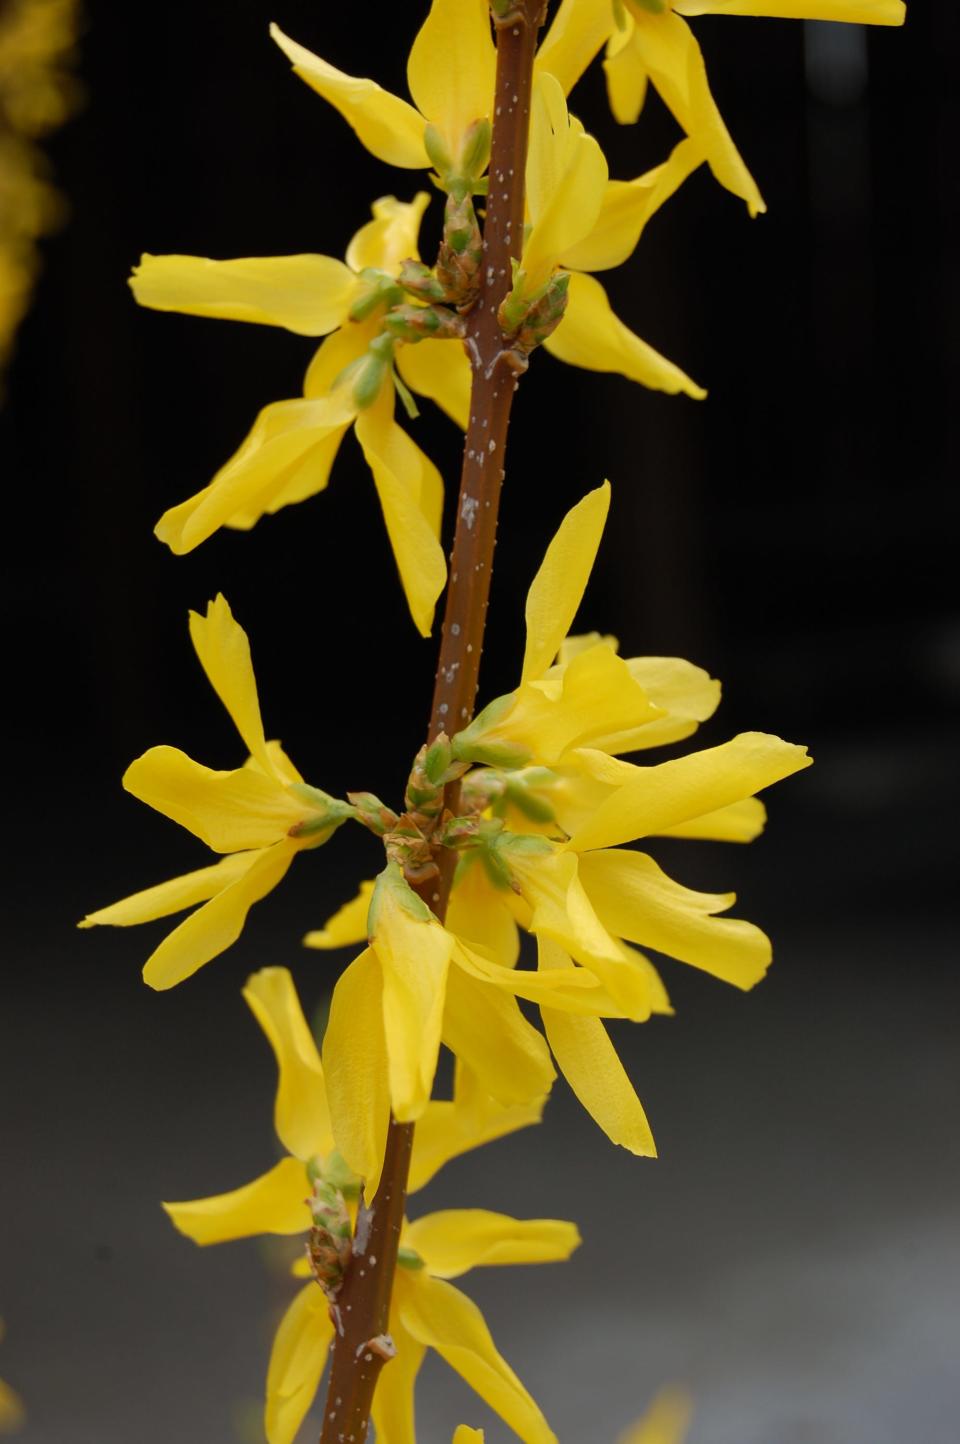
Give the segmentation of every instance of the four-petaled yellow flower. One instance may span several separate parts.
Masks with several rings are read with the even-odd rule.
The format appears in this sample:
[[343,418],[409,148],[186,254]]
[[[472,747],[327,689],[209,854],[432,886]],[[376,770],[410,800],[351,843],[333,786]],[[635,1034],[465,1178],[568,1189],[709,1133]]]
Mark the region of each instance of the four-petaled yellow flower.
[[[653,766],[637,766],[612,754],[684,738],[713,712],[720,688],[703,671],[677,659],[619,659],[610,638],[586,637],[569,646],[567,659],[552,667],[580,604],[602,534],[610,496],[605,484],[571,510],[553,540],[526,600],[527,644],[520,688],[488,707],[453,743],[455,754],[495,766],[464,778],[464,793],[504,800],[509,831],[493,828],[459,863],[445,927],[420,903],[413,908],[399,886],[365,889],[321,930],[304,939],[312,947],[335,947],[369,938],[372,946],[338,982],[339,990],[354,971],[370,973],[369,992],[381,988],[392,1105],[401,1117],[415,1117],[429,1096],[440,1040],[469,1061],[495,1094],[499,1085],[488,1067],[519,1077],[499,1035],[479,1010],[494,998],[504,1018],[511,1015],[512,993],[539,1004],[552,1055],[579,1099],[612,1140],[638,1154],[655,1153],[650,1125],[599,1018],[624,1017],[640,1022],[671,1008],[655,966],[632,945],[646,946],[747,990],[762,978],[772,957],[768,937],[748,921],[717,917],[735,903],[735,895],[697,893],[672,880],[648,855],[620,845],[659,835],[747,842],[761,831],[766,814],[754,794],[810,764],[805,749],[764,734],[745,733],[724,744]],[[538,938],[538,972],[517,968],[520,926]],[[451,1027],[450,998],[469,984],[470,1013]],[[375,1053],[366,1064],[373,1072],[383,1064]]]
[[238,939],[250,907],[280,883],[298,852],[323,844],[354,809],[306,783],[277,742],[265,738],[247,635],[234,619],[226,600],[220,595],[208,607],[206,615],[190,614],[190,635],[206,676],[229,713],[250,755],[243,767],[218,772],[195,762],[180,750],[166,746],[153,747],[132,763],[122,778],[126,790],[195,834],[215,852],[226,854],[220,862],[145,890],[88,915],[79,926],[138,924],[169,916],[202,904],[162,941],[145,964],[144,979],[152,988],[166,989],[182,981]]
[[461,347],[429,338],[413,346],[380,335],[386,306],[400,295],[394,281],[404,259],[416,256],[419,224],[430,197],[422,192],[409,204],[387,196],[373,205],[373,219],[352,237],[345,263],[321,254],[217,261],[184,255],[144,256],[130,281],[138,303],[155,309],[279,326],[301,335],[326,336],[306,371],[303,398],[273,402],[261,411],[244,443],[205,488],[162,515],[155,532],[176,553],[187,553],[223,526],[248,529],[262,516],[312,496],[325,488],[343,436],[352,425],[374,479],[394,556],[414,622],[423,636],[430,633],[435,602],[444,585],[447,570],[438,538],[444,489],[438,470],[395,419],[394,363],[409,386],[434,400],[464,426],[470,388],[460,369],[448,367],[448,352]]
[[[552,1220],[519,1221],[482,1210],[455,1210],[434,1214],[405,1225],[391,1316],[391,1332],[398,1354],[381,1375],[374,1403],[374,1420],[380,1444],[406,1444],[412,1439],[413,1385],[426,1348],[434,1347],[529,1444],[548,1444],[554,1437],[536,1405],[495,1347],[478,1308],[446,1281],[474,1266],[566,1259],[580,1241],[574,1225]],[[337,1116],[346,1098],[353,1118],[369,1110],[369,1156],[376,1161],[366,1182],[368,1198],[376,1193],[386,1122],[347,1051],[338,1057],[333,1070],[320,1059],[287,969],[267,968],[251,976],[243,994],[272,1047],[279,1068],[274,1125],[288,1155],[255,1181],[221,1196],[164,1205],[177,1229],[204,1246],[262,1233],[288,1235],[308,1231],[312,1218],[306,1201],[316,1177],[329,1177],[348,1187],[350,1178],[337,1147]],[[278,1329],[267,1374],[266,1429],[269,1444],[291,1444],[316,1392],[333,1333],[328,1300],[313,1279],[296,1295]],[[453,1100],[431,1102],[417,1128],[411,1165],[410,1192],[422,1188],[447,1160],[539,1120],[542,1105],[504,1108],[484,1094],[463,1064],[457,1067]],[[347,1029],[359,1028],[365,1019],[350,1016]],[[330,1028],[344,1027],[343,1019],[331,1013]],[[372,1256],[364,1266],[378,1266]]]
[[605,69],[611,109],[619,123],[634,123],[642,109],[648,84],[652,83],[684,132],[697,143],[718,182],[745,201],[752,216],[766,209],[758,188],[736,149],[711,93],[699,45],[684,18],[705,15],[763,16],[887,25],[902,25],[906,14],[902,0],[563,0],[536,59],[539,68],[555,75],[568,93],[602,47],[606,45]]

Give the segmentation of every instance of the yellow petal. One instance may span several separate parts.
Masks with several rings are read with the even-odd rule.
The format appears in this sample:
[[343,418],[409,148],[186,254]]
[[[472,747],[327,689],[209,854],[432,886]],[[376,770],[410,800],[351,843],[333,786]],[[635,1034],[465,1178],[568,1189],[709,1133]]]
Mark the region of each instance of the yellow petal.
[[906,8],[901,0],[674,0],[674,9],[686,16],[719,14],[834,21],[899,26],[905,22]]
[[424,121],[422,116],[406,102],[384,90],[372,80],[350,76],[338,70],[288,37],[274,24],[270,28],[271,36],[292,63],[294,72],[336,109],[353,129],[364,146],[374,155],[388,164],[402,168],[429,168],[430,164],[423,143]]
[[744,843],[752,841],[763,832],[766,820],[766,810],[759,798],[748,798],[673,827],[664,829],[659,835],[666,836]]
[[564,254],[563,264],[571,270],[596,271],[619,266],[631,256],[648,221],[677,190],[682,183],[703,161],[703,152],[693,140],[686,138],[677,144],[666,162],[632,181],[608,181],[598,216],[591,232]]
[[617,122],[622,125],[633,124],[637,121],[645,103],[648,86],[648,73],[639,49],[634,43],[634,21],[627,13],[623,27],[615,31],[608,41],[603,65],[610,108]]
[[557,264],[563,263],[565,254],[591,232],[600,210],[608,177],[606,160],[596,140],[585,133],[580,122],[569,116],[559,82],[549,73],[541,73],[535,81],[531,105],[531,127],[526,171],[528,208],[531,224],[525,235],[521,259],[526,291],[530,294],[548,280]]
[[632,734],[662,716],[632,675],[626,663],[607,646],[601,645],[578,654],[556,676],[559,687],[534,684],[518,689],[512,709],[493,725],[493,734],[524,746],[532,761],[552,767],[562,762],[570,749],[598,745],[595,739],[607,735]]
[[392,391],[385,387],[376,402],[357,416],[356,433],[375,482],[393,552],[412,617],[420,634],[427,637],[431,632],[435,603],[446,582],[446,561],[438,538],[439,522],[435,500],[441,485],[436,468],[394,419]]
[[243,995],[269,1042],[277,1062],[278,1080],[274,1117],[277,1136],[291,1154],[305,1162],[317,1155],[324,1157],[334,1148],[322,1068],[315,1041],[304,1017],[291,974],[285,967],[267,967],[249,976]]
[[459,1425],[455,1431],[453,1438],[452,1444],[484,1444],[484,1431],[481,1429],[474,1429],[465,1425]]
[[[598,1019],[576,1016],[543,1007],[542,1014],[545,1030],[555,1059],[576,1097],[612,1142],[639,1156],[656,1157],[656,1149],[651,1129],[642,1106],[603,1025]],[[541,940],[539,951],[540,967],[546,970],[573,968],[572,962],[562,949],[546,940]]]
[[272,1348],[267,1377],[265,1427],[268,1444],[292,1444],[317,1392],[333,1334],[326,1297],[315,1281],[310,1281],[296,1295],[279,1325]]
[[532,911],[530,930],[557,943],[598,979],[626,1016],[636,1021],[646,1021],[652,1010],[649,984],[643,972],[635,967],[629,955],[602,925],[579,879],[577,858],[570,852],[557,851],[544,855],[510,854],[511,871]]
[[415,38],[408,60],[407,77],[411,96],[422,116],[437,127],[447,144],[448,151],[455,164],[459,158],[465,133],[474,120],[490,118],[494,92],[496,53],[491,34],[490,13],[487,0],[433,0],[428,16]]
[[234,618],[230,607],[223,595],[219,594],[207,606],[206,615],[190,612],[189,627],[192,643],[208,680],[230,716],[251,756],[256,759],[267,776],[273,775],[274,763],[265,739],[248,636]]
[[431,198],[427,191],[419,191],[411,202],[403,202],[392,196],[385,196],[374,202],[371,208],[373,219],[367,223],[353,236],[346,254],[347,265],[356,273],[370,266],[393,275],[406,258],[418,258],[418,241],[420,222]]
[[591,972],[583,968],[575,969],[573,973],[561,975],[534,973],[524,969],[506,968],[472,951],[459,941],[453,959],[471,977],[524,1000],[572,1012],[608,1016],[623,1016],[622,1009]]
[[655,766],[638,768],[636,779],[614,792],[574,834],[569,845],[577,851],[611,846],[656,834],[739,801],[812,764],[805,748],[765,733],[743,733],[724,744]]
[[555,1075],[544,1039],[523,1016],[514,997],[479,982],[459,967],[451,967],[448,974],[442,1040],[470,1069],[485,1092],[505,1106],[541,1103],[548,1093]]
[[615,27],[614,10],[610,0],[562,0],[538,50],[535,64],[537,72],[545,71],[555,75],[567,95],[603,46]]
[[561,361],[593,371],[618,373],[649,388],[672,394],[684,393],[695,399],[702,399],[707,393],[680,369],[628,329],[612,310],[603,287],[591,276],[574,272],[570,279],[567,308],[562,322],[544,344],[549,351]]
[[433,1213],[410,1223],[403,1240],[422,1257],[431,1276],[437,1278],[456,1278],[475,1267],[564,1261],[582,1242],[576,1224],[552,1219],[518,1220],[507,1215],[480,1209],[453,1209]]
[[357,282],[350,269],[338,260],[322,255],[306,254],[280,257],[215,260],[184,255],[144,256],[129,281],[137,303],[153,309],[279,326],[300,335],[321,336],[345,323]]
[[610,485],[606,480],[601,486],[588,493],[568,512],[548,547],[543,561],[528,592],[525,606],[526,642],[521,681],[538,679],[551,666],[575,618],[594,564],[608,513],[610,500]]
[[414,1390],[417,1376],[425,1354],[425,1347],[412,1337],[403,1326],[394,1307],[390,1317],[390,1334],[396,1349],[396,1357],[391,1359],[389,1367],[382,1370],[377,1380],[372,1407],[376,1444],[416,1444],[414,1401]]
[[22,1400],[12,1388],[0,1379],[0,1432],[15,1432],[21,1428],[26,1418],[26,1413]]
[[721,919],[714,916],[734,905],[735,894],[710,895],[692,891],[670,879],[651,858],[639,852],[615,849],[592,852],[580,858],[580,878],[600,920],[614,933],[702,969],[746,991],[762,979],[771,961],[771,943],[760,929],[742,919]]
[[166,990],[189,977],[207,962],[227,949],[240,935],[250,907],[269,893],[282,879],[289,867],[297,850],[296,843],[282,842],[262,851],[242,855],[250,861],[247,869],[208,902],[195,911],[165,938],[148,960],[143,971],[144,982],[158,990]]
[[123,786],[131,794],[195,834],[216,852],[235,852],[267,847],[283,838],[307,815],[308,809],[275,780],[247,767],[225,772],[208,769],[173,747],[159,746],[150,749],[130,765],[123,776]]
[[381,964],[383,979],[383,1024],[388,1054],[391,1102],[395,1116],[402,1122],[412,1121],[421,1115],[430,1096],[439,1052],[448,966],[454,939],[424,908],[425,917],[416,916],[400,901],[400,893],[388,883],[378,889],[370,917],[371,945]]
[[446,1162],[484,1144],[541,1121],[545,1099],[539,1098],[527,1103],[505,1106],[485,1092],[470,1069],[458,1058],[455,1069],[454,1096],[451,1101],[432,1100],[416,1125],[408,1188],[411,1193],[425,1186]]
[[250,433],[237,451],[204,489],[162,514],[154,532],[177,555],[188,553],[223,526],[237,524],[245,530],[266,512],[277,509],[278,495],[296,484],[298,500],[325,488],[340,439],[356,414],[352,398],[346,393],[314,400],[285,400],[268,405],[260,412]]
[[245,874],[252,863],[248,855],[238,854],[226,857],[217,863],[144,890],[86,916],[77,926],[84,928],[99,925],[124,926],[137,925],[177,913],[213,897]]
[[518,960],[520,942],[516,923],[501,894],[490,882],[482,866],[470,865],[458,876],[451,893],[445,924],[449,931],[507,968],[513,968]]
[[225,1194],[187,1202],[166,1203],[162,1205],[176,1228],[197,1244],[207,1245],[263,1234],[291,1235],[304,1232],[310,1227],[310,1214],[306,1201],[311,1188],[304,1165],[298,1159],[287,1157],[280,1160],[273,1168],[250,1183]]
[[389,1120],[389,1100],[386,1046],[383,1031],[381,967],[372,951],[366,949],[342,974],[334,989],[323,1045],[323,1063],[331,1122],[335,1145],[352,1171],[365,1180],[368,1200],[375,1195],[382,1165]]
[[679,658],[640,657],[626,659],[627,668],[655,705],[668,715],[650,722],[632,736],[623,734],[600,741],[595,740],[592,745],[614,753],[667,744],[691,735],[699,723],[712,716],[720,702],[721,686],[705,670]]
[[618,1444],[684,1444],[693,1412],[689,1397],[677,1390],[665,1389],[655,1399],[644,1416],[621,1436]]
[[474,1303],[452,1285],[442,1280],[430,1278],[422,1272],[409,1281],[400,1298],[398,1312],[408,1331],[424,1345],[433,1348],[508,1425],[527,1444],[556,1444],[556,1438],[536,1404],[510,1367],[497,1351],[481,1312]]
[[656,14],[634,6],[632,13],[635,24],[631,43],[636,46],[640,61],[680,126],[701,145],[710,168],[720,183],[745,201],[752,216],[764,211],[766,207],[754,181],[737,151],[711,94],[699,45],[683,18],[669,10]]
[[375,884],[371,879],[362,882],[358,894],[334,913],[321,929],[308,932],[303,940],[305,946],[323,950],[355,945],[366,941],[368,912]]
[[397,354],[397,367],[403,380],[411,390],[434,401],[464,431],[468,422],[472,377],[471,368],[464,349],[457,342],[429,339],[399,347]]

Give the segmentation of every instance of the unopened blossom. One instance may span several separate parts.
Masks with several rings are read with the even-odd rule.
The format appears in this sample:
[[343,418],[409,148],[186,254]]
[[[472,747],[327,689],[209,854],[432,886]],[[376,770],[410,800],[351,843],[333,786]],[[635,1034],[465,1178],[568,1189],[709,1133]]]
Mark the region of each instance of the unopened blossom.
[[137,302],[153,309],[277,326],[300,335],[325,337],[306,372],[302,397],[273,402],[262,409],[246,439],[207,486],[163,514],[155,532],[177,555],[189,552],[223,526],[249,530],[260,518],[325,490],[343,437],[352,426],[375,483],[393,553],[414,622],[424,636],[430,633],[435,602],[445,583],[446,567],[438,538],[444,489],[437,468],[395,419],[395,366],[411,388],[429,396],[464,425],[468,395],[459,372],[445,363],[450,346],[429,337],[413,347],[382,333],[387,308],[403,296],[394,280],[404,260],[417,254],[418,229],[430,197],[423,191],[409,204],[387,196],[373,204],[373,219],[355,233],[344,261],[316,254],[217,261],[185,255],[143,256],[130,281]]
[[208,605],[206,615],[190,614],[190,635],[205,674],[232,719],[249,755],[242,766],[226,771],[210,770],[169,745],[152,747],[130,765],[123,777],[124,789],[197,835],[215,853],[225,854],[221,861],[145,890],[88,915],[79,926],[139,924],[197,908],[160,943],[144,966],[144,980],[155,989],[166,989],[185,979],[238,939],[250,907],[280,883],[298,853],[322,845],[354,809],[305,782],[278,742],[266,740],[247,635],[235,620],[225,599],[220,595]]
[[737,151],[711,93],[700,47],[685,18],[705,15],[762,16],[900,26],[906,17],[903,0],[562,0],[536,60],[539,69],[554,74],[568,94],[599,51],[606,46],[604,65],[611,108],[620,123],[633,123],[641,112],[649,83],[653,85],[683,131],[697,143],[718,182],[746,202],[752,216],[767,209],[756,184]]
[[[552,1220],[519,1221],[482,1210],[453,1210],[405,1225],[392,1307],[391,1334],[398,1353],[379,1379],[373,1414],[380,1444],[404,1444],[403,1421],[412,1418],[413,1384],[427,1346],[434,1347],[530,1444],[546,1444],[554,1438],[532,1399],[498,1353],[477,1307],[446,1281],[475,1266],[567,1258],[580,1240],[573,1225]],[[178,1230],[202,1246],[260,1234],[292,1235],[310,1230],[308,1198],[317,1180],[326,1180],[353,1199],[361,1181],[350,1173],[338,1146],[338,1115],[346,1098],[351,1114],[348,1132],[367,1114],[369,1171],[364,1181],[368,1199],[376,1193],[389,1109],[385,1088],[379,1101],[364,1091],[364,1084],[345,1055],[332,1068],[321,1061],[287,969],[266,968],[251,976],[243,994],[269,1041],[279,1067],[274,1126],[287,1154],[264,1175],[224,1195],[163,1205]],[[269,1444],[291,1444],[316,1392],[333,1333],[329,1297],[312,1278],[295,1297],[278,1328],[268,1371],[265,1425]],[[409,1192],[422,1188],[446,1161],[496,1138],[539,1121],[542,1105],[503,1108],[485,1094],[467,1069],[458,1064],[452,1101],[432,1101],[421,1119],[414,1140]],[[366,1020],[349,999],[347,1020],[332,1013],[329,1028],[359,1031]],[[378,1266],[371,1256],[363,1266]]]

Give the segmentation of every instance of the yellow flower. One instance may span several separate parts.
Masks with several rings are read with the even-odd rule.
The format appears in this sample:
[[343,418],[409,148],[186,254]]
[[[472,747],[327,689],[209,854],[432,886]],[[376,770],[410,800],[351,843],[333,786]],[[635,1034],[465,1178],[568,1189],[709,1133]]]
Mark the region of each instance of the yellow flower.
[[[553,1439],[534,1403],[495,1349],[478,1309],[445,1281],[475,1266],[566,1258],[579,1241],[574,1225],[545,1220],[521,1222],[476,1209],[431,1215],[405,1227],[391,1329],[399,1354],[380,1378],[374,1410],[379,1440],[399,1442],[407,1436],[393,1432],[412,1406],[412,1386],[426,1346],[435,1347],[526,1440]],[[316,1177],[330,1177],[355,1195],[358,1181],[350,1178],[338,1149],[338,1114],[344,1095],[350,1098],[351,1118],[347,1131],[366,1112],[367,1195],[376,1193],[389,1107],[383,1073],[368,1076],[378,1095],[354,1091],[355,1070],[347,1077],[321,1062],[287,969],[267,967],[251,977],[243,994],[269,1041],[279,1067],[274,1126],[287,1154],[265,1174],[226,1195],[163,1205],[178,1230],[201,1246],[264,1233],[290,1235],[308,1231],[312,1219],[306,1201]],[[290,1444],[311,1404],[322,1373],[332,1332],[327,1299],[313,1280],[295,1298],[278,1330],[268,1372],[266,1423],[269,1444]],[[409,1191],[421,1189],[448,1160],[498,1137],[540,1121],[541,1104],[506,1109],[484,1094],[467,1068],[458,1063],[452,1101],[431,1103],[416,1128]],[[345,1027],[358,1035],[367,1020],[351,1010]],[[329,1028],[342,1028],[344,1020],[332,1012]]]
[[321,846],[354,809],[305,783],[278,743],[265,738],[247,635],[235,621],[226,600],[220,596],[208,606],[206,616],[190,613],[190,635],[206,676],[228,711],[250,755],[244,766],[228,771],[211,771],[172,746],[153,747],[132,763],[122,779],[126,790],[195,834],[215,852],[226,854],[219,862],[148,889],[86,916],[80,927],[104,924],[123,926],[155,920],[203,904],[162,941],[145,964],[144,980],[155,989],[169,989],[230,946],[241,933],[249,908],[279,884],[299,850]]
[[665,1389],[656,1396],[645,1415],[622,1435],[619,1444],[683,1444],[686,1439],[693,1410],[689,1397],[676,1389]]
[[903,0],[621,0],[563,0],[538,55],[538,68],[555,75],[568,93],[602,46],[606,45],[605,69],[611,109],[621,124],[636,121],[651,81],[685,133],[696,141],[717,180],[747,203],[752,216],[766,208],[758,189],[736,149],[711,94],[699,45],[683,16],[744,15],[826,20],[900,26],[906,16]]
[[290,60],[296,74],[339,111],[371,154],[393,166],[412,169],[431,168],[435,157],[428,152],[425,134],[429,125],[452,163],[458,163],[475,122],[489,119],[493,101],[496,59],[487,0],[435,0],[414,42],[408,61],[407,79],[414,106],[382,89],[375,81],[346,75],[285,35],[275,24],[269,33]]
[[[25,1410],[21,1399],[12,1388],[0,1378],[0,1433],[11,1433],[17,1431],[22,1425],[25,1419]],[[5,1331],[3,1321],[0,1319],[0,1340],[2,1340]]]
[[632,253],[648,220],[704,157],[693,142],[681,142],[665,164],[631,182],[609,181],[607,164],[599,145],[567,111],[562,85],[546,70],[535,79],[526,175],[527,224],[513,292],[500,315],[509,317],[511,308],[536,298],[558,273],[565,277],[566,307],[563,318],[544,344],[561,361],[595,371],[616,372],[653,389],[701,398],[707,393],[678,368],[632,332],[615,316],[601,283],[584,273],[618,266]]
[[261,411],[245,441],[205,488],[162,515],[155,532],[177,555],[189,552],[222,526],[248,530],[261,517],[325,490],[342,438],[352,425],[372,472],[394,556],[415,624],[424,636],[430,633],[435,602],[445,582],[446,568],[438,538],[443,498],[442,479],[431,461],[394,419],[394,361],[409,386],[433,399],[463,426],[468,403],[469,378],[448,365],[448,351],[461,349],[429,338],[412,347],[380,334],[386,307],[401,295],[394,281],[404,259],[416,256],[419,223],[430,197],[421,192],[410,204],[386,196],[373,205],[373,218],[352,238],[344,263],[322,254],[218,261],[182,255],[144,256],[130,281],[137,302],[154,309],[278,326],[302,335],[325,336],[306,373],[303,398],[273,402]]

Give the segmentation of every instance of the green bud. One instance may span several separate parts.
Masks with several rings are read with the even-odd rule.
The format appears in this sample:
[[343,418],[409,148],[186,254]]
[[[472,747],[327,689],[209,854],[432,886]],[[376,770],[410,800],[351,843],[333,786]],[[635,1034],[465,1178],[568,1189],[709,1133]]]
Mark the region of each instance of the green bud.
[[461,150],[459,165],[460,176],[467,182],[474,182],[482,176],[489,162],[492,131],[490,121],[484,118],[472,123],[466,132]]
[[475,846],[480,835],[480,819],[475,816],[450,818],[439,834],[439,841],[442,846],[453,849],[462,849]]
[[424,145],[429,158],[439,176],[443,179],[450,175],[454,169],[454,165],[443,138],[437,127],[431,123],[427,125],[424,134]]
[[400,340],[414,343],[424,338],[445,339],[462,339],[466,329],[463,319],[454,312],[444,307],[434,305],[418,306],[407,303],[401,303],[393,306],[384,319],[384,325],[391,335]]
[[419,260],[407,259],[402,264],[398,282],[401,287],[412,294],[432,302],[442,302],[448,299],[445,289],[429,267]]
[[346,795],[355,810],[356,819],[376,835],[381,836],[397,825],[398,815],[371,792],[351,792]]
[[398,1266],[413,1271],[423,1269],[426,1263],[418,1252],[408,1246],[401,1245],[398,1250],[397,1257]]
[[466,305],[476,295],[479,285],[483,251],[482,237],[470,194],[457,197],[451,194],[446,201],[443,237],[438,255],[436,270],[437,278],[444,287],[447,301],[458,306]]
[[391,305],[402,299],[402,292],[398,283],[388,273],[377,268],[369,267],[362,270],[359,278],[365,288],[351,306],[349,313],[350,320],[358,322],[368,318],[380,305]]
[[496,725],[512,709],[516,694],[510,693],[495,699],[482,710],[466,729],[456,734],[452,740],[453,756],[459,760],[484,764],[509,770],[525,766],[530,760],[530,750],[522,745],[496,739]]
[[513,349],[527,354],[545,341],[559,325],[566,311],[570,276],[568,272],[559,272],[529,297],[523,295],[524,272],[517,270],[514,276],[514,287],[499,307],[498,318],[505,334],[511,338]]
[[[305,783],[290,784],[288,790],[312,809],[315,815],[304,819],[293,825],[289,831],[289,836],[300,837],[331,832],[349,818],[355,815],[354,809],[349,803],[332,797],[320,789]],[[319,841],[326,840],[321,837]]]
[[453,758],[452,749],[449,737],[442,731],[427,748],[423,758],[423,769],[428,779],[435,784],[441,784],[444,780],[444,775]]
[[374,338],[369,345],[366,353],[355,365],[356,369],[352,372],[354,400],[360,409],[365,409],[374,403],[393,364],[394,338],[386,334]]

